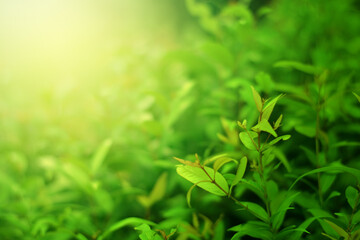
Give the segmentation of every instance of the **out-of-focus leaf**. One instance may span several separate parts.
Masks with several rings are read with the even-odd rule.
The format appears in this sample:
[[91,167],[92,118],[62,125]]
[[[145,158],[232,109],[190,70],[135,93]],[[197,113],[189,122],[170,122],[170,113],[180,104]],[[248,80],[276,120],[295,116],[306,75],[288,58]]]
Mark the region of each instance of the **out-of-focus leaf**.
[[360,96],[354,92],[353,93],[355,97],[356,97],[359,102],[360,102]]
[[273,212],[272,221],[272,222],[274,229],[279,229],[281,226],[284,220],[285,216],[286,213],[289,208],[289,207],[294,200],[299,194],[300,193],[290,193],[290,194],[286,196],[286,197],[279,207]]
[[164,196],[166,192],[167,180],[167,173],[162,173],[156,182],[155,185],[152,190],[149,197],[150,197],[151,204],[152,203],[154,203],[162,199]]
[[178,174],[187,180],[193,183],[194,184],[199,182],[202,181],[212,180],[211,177],[215,175],[216,183],[223,189],[221,189],[213,183],[206,182],[202,182],[198,184],[198,186],[209,192],[219,196],[226,196],[226,192],[227,194],[229,190],[229,187],[225,178],[218,172],[215,173],[214,170],[208,167],[200,168],[190,166],[178,165],[176,170]]
[[295,126],[295,130],[301,134],[302,134],[306,136],[311,138],[315,137],[316,133],[316,131],[315,126]]
[[92,174],[96,174],[96,173],[105,159],[106,156],[112,144],[112,140],[108,139],[106,140],[105,140],[97,150],[94,156],[91,161],[91,172]]
[[295,69],[309,74],[316,75],[321,73],[321,68],[310,65],[309,65],[294,61],[280,61],[274,64],[274,67],[278,67],[293,68]]
[[252,91],[254,100],[257,108],[259,112],[261,112],[263,107],[263,103],[261,97],[257,91],[255,90],[253,86],[251,86]]
[[78,233],[77,235],[76,233],[76,238],[79,240],[88,240],[85,236],[80,233]]
[[297,182],[306,176],[317,173],[326,172],[334,174],[335,173],[348,173],[352,175],[359,181],[360,179],[360,170],[357,169],[344,166],[328,166],[330,167],[325,167],[312,170],[302,175],[296,179],[289,189],[292,189]]
[[343,229],[334,223],[328,220],[324,219],[324,221],[330,225],[340,236],[346,238],[344,239],[349,239],[349,236],[347,232]]
[[130,217],[119,221],[110,226],[104,233],[99,236],[98,240],[102,240],[107,238],[111,233],[122,228],[126,226],[136,226],[142,224],[146,224],[151,226],[155,226],[156,224],[148,220],[143,219],[134,217]]
[[352,209],[354,209],[355,208],[358,201],[359,201],[358,197],[359,199],[359,194],[358,190],[351,186],[348,186],[346,189],[345,194],[348,202]]

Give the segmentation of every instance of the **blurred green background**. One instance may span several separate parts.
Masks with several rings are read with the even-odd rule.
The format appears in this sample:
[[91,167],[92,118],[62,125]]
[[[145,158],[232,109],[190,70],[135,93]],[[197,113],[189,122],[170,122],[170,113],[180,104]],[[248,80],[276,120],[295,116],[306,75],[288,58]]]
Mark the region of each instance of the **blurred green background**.
[[[0,239],[97,239],[123,218],[134,217],[154,221],[166,231],[180,225],[176,239],[230,239],[232,235],[224,230],[247,219],[219,198],[199,191],[192,210],[186,206],[186,192],[190,185],[176,175],[174,156],[190,159],[197,152],[202,159],[218,153],[227,153],[236,158],[243,155],[244,149],[239,142],[236,121],[246,119],[251,125],[258,119],[250,88],[252,84],[266,99],[285,92],[287,96],[278,103],[275,116],[284,113],[283,133],[292,134],[292,139],[279,147],[276,157],[282,164],[273,176],[280,188],[287,189],[296,176],[319,166],[314,159],[316,138],[319,143],[320,166],[340,164],[359,168],[360,105],[352,93],[360,94],[360,5],[358,1],[344,0],[316,1],[200,0],[121,1],[117,0],[91,1],[49,0],[0,0]],[[205,214],[214,223],[222,215],[220,233],[197,236],[190,230],[193,210]],[[112,232],[104,237],[111,239],[138,239],[138,234],[133,228],[125,227]],[[141,200],[141,196],[148,196],[161,175],[167,179],[162,191],[157,192],[159,198]],[[329,187],[339,191],[354,181],[344,176],[339,178],[331,177]],[[307,217],[306,211],[296,210],[286,224],[298,224]],[[346,199],[338,198],[325,207],[329,211],[339,211]],[[301,184],[299,191],[304,192],[303,197],[310,197],[309,189]],[[313,239],[319,239],[321,230],[315,225]],[[249,194],[239,189],[237,195],[252,198]],[[299,199],[298,206],[306,209]]]

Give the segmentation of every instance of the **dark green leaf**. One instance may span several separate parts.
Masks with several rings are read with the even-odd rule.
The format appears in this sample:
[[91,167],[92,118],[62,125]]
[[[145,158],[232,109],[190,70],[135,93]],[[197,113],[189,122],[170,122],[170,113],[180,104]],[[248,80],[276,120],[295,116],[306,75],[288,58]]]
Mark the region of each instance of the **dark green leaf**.
[[358,190],[351,186],[348,186],[346,189],[345,194],[348,202],[352,209],[354,209],[355,208],[357,203],[359,200],[358,198],[359,194]]

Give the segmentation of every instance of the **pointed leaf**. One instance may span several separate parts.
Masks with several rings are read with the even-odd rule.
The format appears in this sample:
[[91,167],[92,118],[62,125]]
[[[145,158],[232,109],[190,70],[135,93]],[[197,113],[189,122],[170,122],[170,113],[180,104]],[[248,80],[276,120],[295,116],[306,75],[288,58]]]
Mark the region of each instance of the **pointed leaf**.
[[353,187],[352,186],[348,186],[346,189],[345,194],[348,202],[352,209],[354,209],[356,206],[356,202],[357,204],[359,194],[358,190],[357,190]]
[[167,173],[163,173],[158,179],[155,184],[150,194],[149,199],[152,205],[156,202],[160,200],[164,197],[166,191],[167,179]]
[[238,163],[235,159],[227,157],[223,157],[218,159],[214,162],[213,168],[216,173],[224,164],[231,162],[233,162],[237,164]]
[[252,202],[241,202],[245,207],[251,211],[254,216],[265,222],[269,222],[269,218],[267,213],[264,209],[264,208],[257,204]]
[[[182,165],[178,165],[176,170],[178,174],[187,180],[195,184],[201,181],[208,180],[214,180],[209,176],[214,176],[214,170],[208,167],[199,168],[190,166]],[[198,184],[198,186],[209,192],[219,196],[226,196],[226,192],[227,194],[229,190],[229,187],[226,180],[223,176],[223,175],[218,172],[216,172],[216,183],[222,188],[220,188],[213,183],[209,182],[203,182]]]
[[261,97],[257,91],[255,90],[253,86],[251,86],[252,91],[254,100],[257,108],[259,112],[261,112],[263,107],[263,105]]
[[284,67],[293,68],[300,71],[310,74],[316,75],[320,73],[321,72],[321,68],[306,64],[294,61],[280,61],[276,63],[275,62],[274,67]]
[[269,145],[273,145],[280,141],[281,140],[285,141],[286,140],[290,139],[291,135],[282,135],[284,136],[280,136],[276,138],[269,142]]
[[251,150],[257,150],[257,147],[255,143],[254,139],[257,138],[257,133],[250,131],[248,132],[241,132],[239,135],[241,141],[244,145],[247,148]]
[[235,186],[236,185],[240,182],[244,175],[247,165],[247,158],[245,155],[240,161],[239,168],[238,166],[237,172],[233,181],[231,184],[231,186]]
[[348,233],[343,229],[334,223],[325,219],[323,220],[330,225],[338,234],[346,239],[350,238],[349,237]]
[[252,130],[256,132],[264,131],[269,133],[275,137],[277,137],[278,136],[276,132],[275,132],[273,128],[268,121],[269,120],[263,119],[261,119],[260,124],[259,122],[256,126],[252,127]]
[[282,113],[276,121],[274,125],[274,130],[278,129],[280,126],[283,116]]
[[269,120],[269,119],[274,108],[277,102],[283,95],[284,94],[281,94],[279,95],[275,98],[270,101],[264,108],[262,115],[262,119],[264,119]]

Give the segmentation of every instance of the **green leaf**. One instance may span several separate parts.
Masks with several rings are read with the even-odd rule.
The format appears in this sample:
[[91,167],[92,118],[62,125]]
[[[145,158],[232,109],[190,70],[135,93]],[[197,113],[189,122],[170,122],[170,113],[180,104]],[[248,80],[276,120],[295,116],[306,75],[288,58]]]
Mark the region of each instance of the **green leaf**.
[[106,238],[109,234],[126,226],[136,226],[140,224],[145,224],[153,226],[157,225],[156,224],[150,221],[143,219],[134,217],[130,217],[119,221],[109,227],[103,234],[99,236],[98,240],[102,240]]
[[139,236],[141,240],[162,240],[162,239],[155,231],[151,230],[150,226],[146,224],[143,224],[135,228],[135,230],[141,231],[141,234]]
[[295,69],[309,74],[316,75],[321,73],[321,68],[310,65],[309,65],[294,61],[280,61],[274,64],[274,67],[278,67],[293,68]]
[[280,126],[283,116],[282,113],[276,121],[274,125],[274,130],[278,129]]
[[257,204],[252,202],[241,202],[241,204],[245,206],[248,210],[249,209],[254,216],[267,223],[269,222],[269,218],[267,213],[264,209],[264,208]]
[[325,219],[323,220],[330,225],[338,234],[346,239],[349,239],[349,236],[347,232],[343,229],[334,223]]
[[83,234],[79,233],[77,235],[76,233],[76,238],[79,240],[88,240]]
[[273,128],[268,121],[269,120],[263,119],[261,119],[260,124],[259,122],[256,126],[252,127],[252,130],[256,132],[264,131],[269,133],[275,137],[277,137],[278,136],[276,132],[275,132]]
[[187,203],[190,208],[191,208],[191,194],[193,189],[199,184],[204,182],[208,182],[211,183],[211,181],[209,180],[202,180],[204,181],[200,181],[196,183],[192,186],[190,188],[187,193]]
[[222,154],[215,155],[209,158],[204,161],[204,165],[206,165],[214,161],[215,161],[220,158],[226,157],[229,155],[226,153]]
[[94,175],[96,173],[103,162],[112,144],[112,140],[108,139],[106,140],[105,140],[97,150],[93,158],[92,159],[90,164],[91,168],[91,173]]
[[345,194],[348,202],[352,209],[354,209],[356,206],[358,199],[359,194],[358,190],[351,186],[348,186],[346,189]]
[[359,102],[360,102],[360,96],[358,95],[354,92],[353,93],[355,97],[356,97]]
[[257,150],[257,145],[256,147],[255,140],[253,139],[257,138],[257,133],[250,131],[246,132],[240,132],[239,136],[241,141],[244,145],[247,148],[251,150]]
[[246,236],[247,235],[253,238],[263,239],[264,240],[268,240],[272,239],[273,235],[270,230],[268,224],[262,222],[256,221],[248,221],[247,223],[238,225],[227,230],[232,231],[238,232],[230,239],[233,240],[237,240],[241,238],[242,236]]
[[155,184],[155,185],[152,190],[149,197],[149,201],[151,202],[151,205],[160,200],[164,197],[166,191],[167,179],[167,173],[163,173],[158,179]]
[[315,126],[295,126],[295,130],[301,134],[302,134],[310,138],[311,138],[315,137],[316,133],[316,131]]
[[283,95],[284,94],[281,94],[279,95],[275,98],[273,99],[264,107],[262,115],[262,119],[264,119],[269,120],[269,119],[274,108],[277,102]]
[[242,159],[241,157],[240,163],[237,170],[235,177],[232,183],[231,182],[231,186],[235,186],[236,185],[240,182],[244,175],[247,165],[247,158],[245,155]]
[[251,86],[252,91],[254,100],[257,108],[259,112],[261,112],[263,107],[263,103],[261,98],[259,94],[254,88],[255,87]]
[[218,158],[214,163],[213,168],[216,173],[224,164],[231,162],[233,162],[237,164],[238,163],[235,159],[227,157],[221,157],[223,158]]
[[296,179],[289,189],[292,189],[296,183],[306,176],[313,174],[322,172],[337,173],[348,173],[354,176],[357,180],[358,181],[360,181],[360,170],[357,169],[344,166],[328,166],[330,167],[325,167],[312,170],[306,173],[305,173]]
[[279,230],[284,220],[285,216],[286,213],[289,208],[289,207],[294,200],[299,194],[300,193],[294,193],[292,194],[288,194],[284,200],[281,204],[276,210],[273,214],[272,218],[272,222],[274,229]]
[[284,136],[280,136],[276,138],[269,142],[269,145],[273,145],[275,144],[281,140],[285,141],[289,139],[290,139],[291,135],[282,135]]
[[[203,167],[203,170],[202,168],[183,165],[178,165],[176,170],[178,174],[187,180],[193,183],[193,184],[197,183],[201,181],[214,180],[210,178],[210,176],[214,176],[215,171],[212,169],[208,167]],[[226,192],[227,194],[229,190],[229,187],[226,180],[223,176],[223,175],[218,172],[215,173],[216,183],[225,191],[223,191],[217,186],[213,183],[209,182],[203,182],[198,184],[198,186],[209,192],[219,196],[226,196]]]

